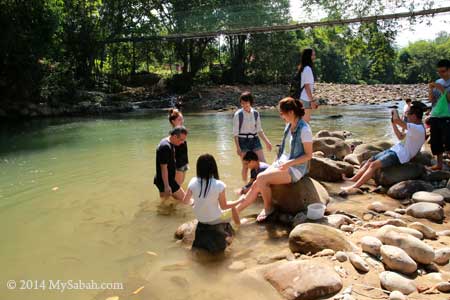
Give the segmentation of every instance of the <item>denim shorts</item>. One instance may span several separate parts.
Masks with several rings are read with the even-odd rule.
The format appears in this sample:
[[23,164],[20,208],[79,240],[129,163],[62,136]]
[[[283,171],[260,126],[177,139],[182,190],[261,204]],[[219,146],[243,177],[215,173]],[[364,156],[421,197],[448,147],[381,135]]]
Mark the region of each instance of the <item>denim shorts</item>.
[[397,165],[400,165],[400,162],[396,153],[392,150],[388,149],[381,152],[372,157],[372,161],[378,160],[381,162],[382,168],[385,168]]
[[255,151],[261,150],[262,148],[262,146],[259,137],[256,137],[256,136],[252,138],[248,138],[240,137],[238,139],[240,148],[242,152]]
[[303,108],[306,109],[312,109],[311,102],[311,101],[304,100],[300,99],[300,101],[303,105]]

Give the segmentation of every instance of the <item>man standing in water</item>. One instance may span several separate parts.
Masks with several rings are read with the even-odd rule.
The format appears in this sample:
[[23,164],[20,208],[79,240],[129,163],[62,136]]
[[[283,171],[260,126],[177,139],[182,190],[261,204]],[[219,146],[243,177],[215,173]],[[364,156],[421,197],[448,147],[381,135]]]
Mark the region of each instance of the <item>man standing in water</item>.
[[156,174],[154,178],[154,183],[157,187],[160,193],[160,197],[163,199],[172,196],[177,200],[182,201],[185,195],[184,191],[180,186],[175,179],[176,171],[175,147],[180,145],[185,142],[188,132],[186,128],[181,126],[172,129],[169,136],[161,140],[156,151]]

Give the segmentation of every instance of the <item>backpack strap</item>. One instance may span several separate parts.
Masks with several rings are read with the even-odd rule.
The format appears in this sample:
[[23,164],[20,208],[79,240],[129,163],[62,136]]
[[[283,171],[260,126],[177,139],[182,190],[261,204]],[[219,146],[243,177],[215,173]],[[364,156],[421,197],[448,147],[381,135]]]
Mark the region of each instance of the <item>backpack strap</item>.
[[[238,111],[239,125],[239,134],[241,134],[241,129],[243,124],[244,114],[243,109],[241,109]],[[257,127],[257,121],[259,117],[259,111],[258,113],[255,109],[253,112],[253,113],[255,121],[255,131]]]

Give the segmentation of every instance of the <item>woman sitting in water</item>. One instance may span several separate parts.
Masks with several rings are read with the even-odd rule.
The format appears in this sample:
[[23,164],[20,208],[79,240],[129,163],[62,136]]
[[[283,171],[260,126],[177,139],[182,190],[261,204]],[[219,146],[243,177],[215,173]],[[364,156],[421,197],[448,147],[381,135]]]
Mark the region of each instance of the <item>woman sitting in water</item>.
[[256,221],[264,221],[273,211],[271,185],[295,183],[308,173],[308,163],[312,156],[312,133],[309,125],[302,119],[305,113],[305,111],[301,102],[290,97],[280,100],[279,105],[280,117],[287,123],[285,128],[283,137],[276,161],[265,171],[259,174],[256,180],[247,195],[241,197],[243,202],[238,205],[238,211],[241,211],[256,200],[259,193],[261,193],[264,203],[264,208],[258,216]]
[[[175,146],[175,151],[176,171],[175,180],[180,186],[184,183],[185,175],[186,171],[189,169],[188,164],[188,151],[187,142],[185,141],[178,146]],[[173,128],[184,125],[184,119],[182,113],[177,109],[170,109],[169,114],[169,121]]]
[[193,247],[200,248],[213,252],[223,251],[226,246],[226,239],[232,235],[232,229],[229,223],[232,217],[235,224],[240,225],[240,219],[236,207],[239,201],[231,202],[226,201],[225,184],[219,180],[218,170],[216,162],[213,156],[209,154],[203,154],[198,158],[196,169],[197,176],[191,179],[183,203],[191,203],[193,197],[193,210],[198,222]]

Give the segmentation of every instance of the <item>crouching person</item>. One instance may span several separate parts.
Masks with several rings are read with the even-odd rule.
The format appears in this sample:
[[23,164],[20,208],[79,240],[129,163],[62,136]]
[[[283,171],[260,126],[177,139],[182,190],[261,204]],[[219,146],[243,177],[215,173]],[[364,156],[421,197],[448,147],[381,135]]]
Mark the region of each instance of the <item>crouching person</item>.
[[[389,149],[381,152],[369,159],[352,178],[343,177],[344,180],[355,182],[352,185],[340,188],[345,192],[351,192],[353,189],[358,188],[371,179],[377,170],[380,169],[403,164],[409,162],[420,150],[426,139],[426,133],[425,128],[422,122],[423,111],[423,107],[420,102],[412,105],[407,115],[407,122],[402,121],[396,112],[392,114],[391,123],[395,134],[398,138],[401,141]],[[399,129],[399,127],[407,131],[403,134]]]
[[211,253],[218,253],[224,251],[227,245],[227,241],[233,236],[233,230],[230,224],[231,218],[236,225],[240,225],[240,219],[235,206],[239,203],[239,201],[231,202],[227,202],[226,198],[225,185],[219,178],[217,165],[213,156],[209,154],[205,154],[198,157],[196,168],[196,177],[192,178],[188,186],[188,189],[183,201],[188,204],[192,204],[194,213],[198,221],[193,247],[204,249]]

